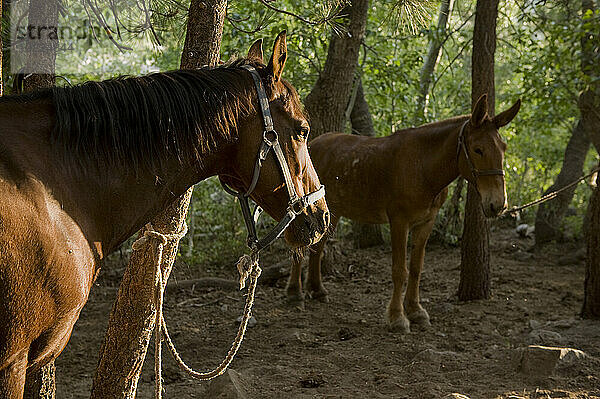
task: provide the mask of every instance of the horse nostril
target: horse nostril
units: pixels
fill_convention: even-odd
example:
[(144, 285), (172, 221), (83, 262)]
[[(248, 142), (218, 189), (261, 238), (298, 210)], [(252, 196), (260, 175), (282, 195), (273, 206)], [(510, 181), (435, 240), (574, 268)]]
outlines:
[(490, 204), (490, 209), (492, 214), (496, 214), (496, 209), (494, 205), (495, 204)]
[(329, 226), (330, 222), (330, 214), (327, 210), (323, 215), (323, 227), (325, 228)]

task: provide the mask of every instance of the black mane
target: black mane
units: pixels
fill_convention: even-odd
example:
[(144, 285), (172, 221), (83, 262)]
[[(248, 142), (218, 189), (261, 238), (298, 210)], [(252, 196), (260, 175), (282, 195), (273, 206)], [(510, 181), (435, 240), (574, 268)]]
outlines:
[(9, 96), (6, 100), (28, 101), (38, 99), (50, 99), (55, 105), (56, 123), (50, 140), (66, 154), (74, 155), (81, 161), (90, 160), (99, 165), (126, 165), (155, 168), (167, 158), (177, 157), (180, 162), (200, 161), (202, 157), (213, 150), (218, 144), (235, 140), (238, 133), (236, 121), (253, 111), (254, 87), (248, 84), (251, 80), (247, 72), (241, 72), (240, 66), (251, 62), (241, 59), (225, 66), (195, 70), (180, 70), (137, 77), (122, 77), (100, 82), (88, 82), (72, 87), (57, 87), (19, 96)]

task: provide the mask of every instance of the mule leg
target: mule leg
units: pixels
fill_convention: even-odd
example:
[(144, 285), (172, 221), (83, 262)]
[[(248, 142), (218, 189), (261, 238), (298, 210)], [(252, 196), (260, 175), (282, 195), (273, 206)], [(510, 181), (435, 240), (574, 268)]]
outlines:
[(423, 267), (426, 244), (432, 230), (435, 218), (413, 227), (411, 236), (412, 246), (410, 260), (408, 280), (405, 298), (405, 305), (407, 316), (411, 323), (427, 325), (430, 325), (429, 316), (426, 310), (421, 306), (420, 301), (419, 289), (421, 272)]
[(393, 291), (392, 296), (387, 308), (387, 319), (391, 330), (402, 333), (410, 332), (409, 321), (404, 313), (403, 302), (403, 290), (407, 277), (406, 258), (408, 230), (408, 226), (406, 222), (400, 218), (390, 219), (392, 250), (392, 271)]
[(0, 366), (0, 398), (15, 399), (22, 399), (24, 394), (24, 389), (28, 358), (28, 354), (26, 350), (14, 356), (11, 359)]
[(328, 302), (328, 293), (322, 282), (321, 264), (325, 245), (329, 236), (335, 232), (339, 218), (332, 218), (329, 229), (329, 232), (317, 243), (310, 248), (309, 262), (309, 266), (306, 281), (306, 288), (311, 298), (319, 300), (323, 302)]
[(295, 252), (292, 256), (292, 263), (291, 272), (288, 281), (286, 289), (286, 294), (289, 301), (294, 303), (299, 302), (303, 302), (304, 298), (304, 295), (302, 291), (302, 268), (303, 256)]

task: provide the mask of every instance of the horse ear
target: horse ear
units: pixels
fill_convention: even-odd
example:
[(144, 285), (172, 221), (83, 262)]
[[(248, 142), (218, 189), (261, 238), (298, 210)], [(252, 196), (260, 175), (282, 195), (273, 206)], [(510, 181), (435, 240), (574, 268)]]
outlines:
[(263, 39), (258, 39), (258, 40), (254, 42), (250, 48), (247, 55), (247, 58), (252, 59), (258, 59), (262, 64), (263, 60), (263, 52), (262, 47)]
[(497, 115), (492, 119), (497, 129), (504, 126), (511, 122), (515, 116), (516, 116), (520, 109), (521, 103), (521, 99), (518, 99), (516, 103), (512, 107), (505, 111)]
[(475, 105), (472, 112), (471, 117), (471, 123), (475, 126), (480, 126), (486, 118), (488, 109), (487, 98), (487, 94), (483, 94), (478, 100)]
[(286, 36), (286, 32), (284, 29), (277, 37), (274, 44), (273, 53), (271, 58), (267, 66), (267, 72), (273, 77), (273, 81), (276, 82), (281, 78), (281, 75), (287, 59), (287, 49)]

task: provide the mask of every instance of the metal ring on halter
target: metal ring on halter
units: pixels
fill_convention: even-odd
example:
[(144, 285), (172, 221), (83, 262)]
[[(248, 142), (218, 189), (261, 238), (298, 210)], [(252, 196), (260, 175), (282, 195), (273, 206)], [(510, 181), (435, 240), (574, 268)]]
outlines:
[[(253, 67), (246, 65), (241, 67), (249, 71), (254, 81), (264, 127), (262, 144), (259, 149), (251, 183), (245, 193), (239, 192), (228, 186), (220, 179), (222, 185), (226, 192), (239, 198), (241, 209), (248, 232), (247, 244), (253, 251), (257, 252), (265, 248), (281, 235), (297, 216), (301, 214), (305, 209), (325, 197), (325, 188), (321, 185), (319, 189), (304, 196), (298, 196), (292, 181), (290, 170), (278, 139), (278, 135), (274, 128), (267, 96), (257, 71)], [(258, 239), (256, 232), (256, 223), (262, 210), (259, 206), (251, 213), (248, 198), (255, 188), (259, 180), (262, 163), (266, 158), (272, 148), (278, 165), (283, 176), (290, 200), (284, 216), (270, 232), (263, 239)]]

